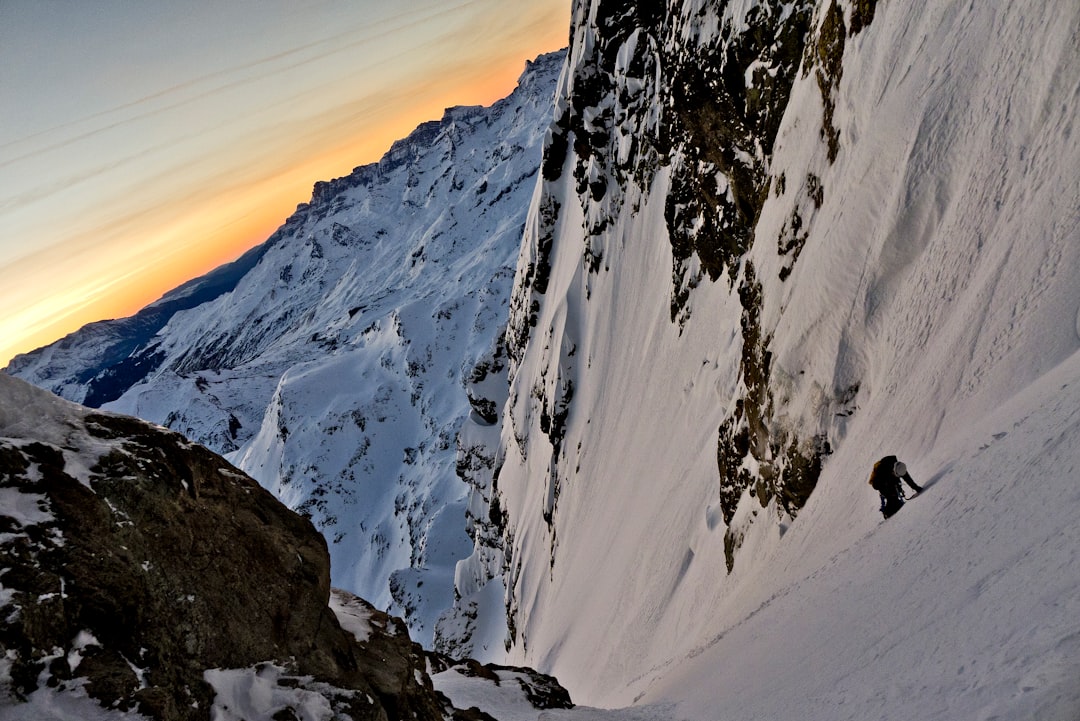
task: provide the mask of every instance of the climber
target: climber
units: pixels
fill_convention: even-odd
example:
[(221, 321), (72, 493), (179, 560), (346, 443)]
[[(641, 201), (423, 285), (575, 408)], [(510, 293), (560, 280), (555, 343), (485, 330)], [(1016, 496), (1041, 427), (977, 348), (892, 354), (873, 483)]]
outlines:
[(923, 488), (916, 484), (908, 472), (905, 464), (898, 460), (896, 456), (891, 455), (883, 458), (876, 463), (870, 476), (869, 483), (873, 488), (879, 492), (881, 499), (881, 512), (886, 519), (897, 512), (903, 506), (905, 495), (901, 483), (901, 479), (918, 494)]

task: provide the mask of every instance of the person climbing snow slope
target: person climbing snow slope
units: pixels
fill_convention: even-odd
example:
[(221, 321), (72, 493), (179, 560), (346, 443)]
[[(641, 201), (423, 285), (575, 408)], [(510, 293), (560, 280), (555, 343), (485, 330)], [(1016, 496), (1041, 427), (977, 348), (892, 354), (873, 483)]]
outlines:
[(880, 509), (885, 519), (893, 515), (903, 506), (905, 498), (904, 490), (901, 485), (901, 480), (918, 493), (923, 490), (911, 477), (904, 463), (898, 460), (896, 456), (890, 455), (881, 459), (876, 463), (870, 476), (869, 484), (880, 493), (881, 503)]

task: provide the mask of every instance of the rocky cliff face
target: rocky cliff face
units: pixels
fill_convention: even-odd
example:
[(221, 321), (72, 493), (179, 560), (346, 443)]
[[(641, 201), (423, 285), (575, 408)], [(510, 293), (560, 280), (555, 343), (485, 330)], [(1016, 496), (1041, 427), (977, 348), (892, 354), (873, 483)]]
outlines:
[[(521, 558), (510, 551), (521, 543), (518, 518), (544, 518), (549, 566), (558, 564), (559, 503), (566, 485), (581, 482), (581, 457), (597, 442), (587, 427), (598, 411), (579, 389), (605, 385), (600, 376), (653, 347), (659, 360), (674, 348), (699, 348), (693, 317), (733, 346), (724, 358), (702, 361), (722, 367), (721, 412), (711, 411), (713, 460), (717, 522), (722, 525), (728, 571), (754, 516), (770, 507), (787, 519), (795, 517), (813, 490), (829, 446), (829, 423), (789, 424), (772, 365), (771, 336), (762, 323), (765, 289), (749, 256), (764, 203), (771, 195), (798, 198), (780, 238), (781, 281), (790, 275), (805, 239), (804, 222), (822, 202), (824, 189), (814, 172), (790, 179), (771, 166), (777, 134), (798, 76), (814, 73), (826, 109), (819, 122), (821, 147), (831, 161), (840, 143), (827, 110), (840, 75), (846, 29), (845, 11), (833, 3), (763, 1), (721, 4), (688, 0), (672, 11), (660, 4), (581, 0), (574, 5), (571, 49), (556, 100), (555, 119), (545, 147), (541, 178), (517, 271), (507, 334), (509, 401), (502, 440), (487, 447), (489, 473), (479, 496), (489, 501), (475, 516), (501, 520), (501, 535), (480, 534), (473, 558), (459, 568), (459, 607), (476, 607), (478, 590), (491, 579), (506, 585), (507, 645), (519, 643)], [(519, 481), (535, 489), (538, 477), (545, 480), (534, 506), (517, 507), (499, 494), (503, 457), (518, 464)], [(671, 380), (648, 370), (664, 363), (638, 360), (638, 371), (620, 371), (627, 386), (609, 390), (625, 399), (642, 398)], [(661, 302), (669, 328), (656, 330), (655, 308), (632, 321), (627, 306)], [(852, 405), (858, 387), (842, 388), (829, 403), (842, 410)], [(873, 18), (873, 2), (851, 11), (860, 30)], [(723, 299), (721, 308), (696, 288), (712, 286)], [(656, 347), (660, 332), (675, 336), (665, 349)], [(668, 265), (667, 278), (656, 277), (659, 264)], [(579, 418), (577, 433), (570, 433), (571, 415)], [(617, 414), (641, 408), (632, 401)]]
[[(744, 262), (768, 194), (796, 193), (820, 207), (824, 190), (814, 174), (790, 182), (771, 168), (773, 148), (797, 73), (815, 73), (826, 105), (820, 132), (831, 162), (839, 142), (830, 124), (829, 97), (839, 80), (846, 30), (843, 10), (835, 3), (819, 4), (804, 0), (721, 4), (686, 1), (677, 13), (637, 3), (581, 2), (576, 5), (570, 68), (557, 102), (558, 114), (544, 158), (544, 184), (536, 209), (536, 242), (522, 262), (511, 310), (510, 354), (519, 364), (528, 342), (536, 342), (537, 314), (546, 297), (551, 269), (551, 244), (559, 232), (566, 188), (573, 187), (574, 214), (584, 215), (582, 267), (587, 302), (595, 277), (612, 270), (617, 220), (636, 217), (651, 186), (664, 182), (664, 233), (671, 250), (670, 321), (681, 331), (694, 311), (693, 290), (704, 282), (725, 284), (741, 307), (736, 328), (741, 338), (739, 398), (717, 433), (717, 460), (724, 520), (730, 527), (741, 499), (749, 491), (764, 507), (776, 498), (788, 515), (795, 516), (813, 489), (823, 456), (829, 449), (825, 428), (790, 429), (775, 421), (782, 414), (770, 385), (771, 365), (770, 337), (760, 324), (763, 290), (752, 262)], [(557, 459), (575, 381), (568, 377), (537, 393), (541, 424)], [(780, 237), (780, 254), (788, 259), (780, 278), (787, 278), (801, 250), (802, 208), (799, 204)], [(873, 3), (854, 11), (860, 29), (873, 17)], [(578, 343), (571, 338), (558, 363), (565, 370)], [(740, 535), (734, 530), (727, 537), (730, 570)], [(555, 475), (550, 496), (557, 497), (561, 480)]]
[(346, 719), (490, 719), (485, 713), (461, 711), (433, 687), (429, 674), (456, 667), (469, 676), (498, 680), (497, 671), (514, 671), (533, 708), (571, 708), (569, 696), (555, 680), (527, 669), (506, 669), (432, 655), (411, 641), (405, 624), (350, 593), (330, 588), (330, 561), (324, 539), (307, 520), (289, 510), (255, 482), (210, 451), (170, 431), (130, 417), (98, 412), (63, 401), (0, 373), (0, 655), (0, 706), (46, 715), (61, 709), (72, 717), (105, 718), (105, 708), (164, 720), (341, 718)]
[(42, 703), (50, 693), (85, 694), (107, 708), (137, 711), (156, 719), (207, 719), (246, 698), (231, 687), (262, 678), (279, 700), (261, 710), (284, 719), (315, 702), (353, 719), (418, 718), (441, 719), (450, 714), (426, 677), (426, 657), (403, 626), (354, 597), (338, 594), (331, 609), (330, 568), (325, 541), (309, 521), (288, 510), (259, 485), (214, 454), (174, 433), (132, 418), (95, 412), (60, 401), (11, 377), (0, 375), (0, 495), (3, 620), (0, 624), (6, 702)]

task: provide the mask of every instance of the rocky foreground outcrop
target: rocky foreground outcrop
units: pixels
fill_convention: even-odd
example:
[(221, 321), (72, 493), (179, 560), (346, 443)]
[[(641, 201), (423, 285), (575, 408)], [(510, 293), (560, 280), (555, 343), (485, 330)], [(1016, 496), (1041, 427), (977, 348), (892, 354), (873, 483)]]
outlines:
[(425, 652), (410, 640), (404, 624), (352, 596), (331, 590), (326, 542), (313, 526), (219, 456), (173, 432), (132, 418), (90, 411), (0, 373), (0, 645), (3, 704), (40, 702), (42, 693), (88, 696), (106, 707), (139, 712), (157, 719), (251, 718), (252, 712), (269, 719), (305, 718), (314, 709), (353, 719), (443, 719), (461, 715), (432, 687)]

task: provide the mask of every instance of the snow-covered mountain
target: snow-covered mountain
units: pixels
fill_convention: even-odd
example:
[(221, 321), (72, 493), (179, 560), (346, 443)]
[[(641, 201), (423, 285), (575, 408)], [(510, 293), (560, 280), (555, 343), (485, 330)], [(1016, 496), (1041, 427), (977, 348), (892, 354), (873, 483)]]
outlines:
[[(104, 407), (158, 422), (227, 455), (292, 508), (311, 518), (329, 540), (334, 583), (406, 618), (414, 635), (429, 645), (436, 616), (452, 604), (454, 566), (471, 549), (465, 519), (467, 486), (455, 475), (457, 430), (472, 410), (463, 387), (475, 364), (494, 346), (503, 326), (522, 231), (538, 171), (542, 141), (551, 119), (552, 97), (564, 54), (555, 52), (528, 63), (514, 94), (490, 107), (457, 107), (395, 144), (378, 164), (357, 168), (351, 175), (315, 186), (313, 196), (265, 244), (217, 275), (231, 280), (216, 296), (181, 308), (176, 301), (209, 284), (210, 277), (176, 290), (134, 319), (97, 325), (12, 362), (8, 371), (78, 401), (99, 398), (101, 388), (111, 388)], [(161, 306), (172, 310), (166, 321), (140, 334), (128, 328)], [(124, 352), (103, 352), (100, 336)]]
[[(491, 524), (459, 571), (459, 616), (448, 616), (446, 639), (505, 636), (510, 658), (555, 673), (585, 704), (676, 703), (673, 717), (732, 719), (1076, 718), (1080, 710), (1080, 545), (1076, 472), (1080, 451), (1080, 228), (1080, 6), (1066, 2), (945, 3), (743, 0), (737, 2), (619, 3), (580, 0), (574, 4), (571, 47), (516, 276), (506, 347), (508, 385), (490, 392), (507, 403), (499, 440), (483, 431), (477, 510)], [(929, 489), (883, 526), (867, 477), (875, 459), (895, 452)]]
[[(429, 674), (439, 674), (439, 684), (461, 699), (467, 694), (501, 698), (519, 713), (574, 705), (556, 681), (528, 669), (509, 669), (437, 657), (411, 641), (403, 623), (351, 594), (331, 588), (328, 546), (316, 529), (224, 459), (176, 433), (137, 419), (81, 407), (15, 378), (0, 374), (0, 674), (0, 719), (7, 721), (85, 721), (152, 718), (161, 721), (233, 721), (426, 719), (430, 721), (483, 721), (491, 717), (457, 709), (436, 689)], [(501, 682), (518, 690), (495, 693)]]
[(247, 252), (238, 259), (175, 289), (131, 317), (88, 324), (57, 342), (13, 359), (5, 371), (51, 390), (62, 397), (92, 407), (99, 407), (117, 398), (130, 387), (157, 369), (163, 359), (160, 355), (143, 353), (145, 347), (176, 313), (208, 302), (234, 289), (238, 281), (260, 260), (269, 244), (262, 244)]
[[(529, 202), (510, 300), (471, 331), (476, 291), (492, 276), (462, 277), (463, 304), (443, 324), (438, 305), (421, 310), (402, 293), (335, 281), (276, 304), (333, 246), (311, 207), (345, 214), (320, 194), (283, 229), (292, 245), (271, 246), (255, 270), (260, 286), (239, 284), (202, 313), (179, 313), (158, 348), (172, 360), (121, 399), (128, 409), (236, 449), (232, 457), (317, 521), (331, 540), (341, 527), (353, 534), (331, 548), (353, 588), (391, 576), (396, 608), (409, 612), (415, 589), (438, 587), (457, 556), (452, 604), (433, 629), (437, 649), (553, 671), (579, 702), (634, 710), (551, 712), (549, 719), (1076, 719), (1080, 704), (1080, 538), (1076, 470), (1080, 452), (1080, 92), (1080, 5), (1056, 0), (919, 4), (869, 0), (683, 0), (673, 3), (574, 0), (571, 38), (537, 177), (521, 181), (513, 202)], [(867, 477), (875, 459), (897, 453), (927, 491), (883, 524)], [(456, 470), (471, 487), (466, 508), (438, 514), (451, 495), (433, 489), (456, 445)], [(405, 207), (461, 163), (460, 154), (391, 196)], [(416, 240), (393, 271), (423, 288), (436, 263), (410, 268)], [(447, 594), (440, 590), (418, 605), (411, 622), (426, 632)], [(449, 515), (467, 519), (471, 550), (465, 542)], [(471, 700), (452, 675), (436, 683)], [(488, 216), (456, 204), (453, 220)], [(261, 307), (277, 308), (281, 320), (259, 322)], [(442, 219), (432, 196), (430, 236)]]

